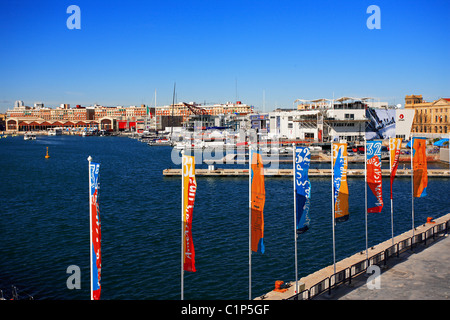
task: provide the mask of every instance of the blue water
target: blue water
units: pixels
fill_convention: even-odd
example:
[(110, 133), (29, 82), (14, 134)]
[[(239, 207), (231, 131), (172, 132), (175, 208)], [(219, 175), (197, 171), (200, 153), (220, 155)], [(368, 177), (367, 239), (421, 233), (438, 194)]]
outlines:
[[(163, 177), (163, 169), (177, 166), (171, 162), (171, 147), (150, 147), (136, 140), (120, 137), (41, 136), (35, 141), (24, 141), (21, 136), (0, 139), (0, 287), (4, 292), (13, 284), (38, 299), (89, 299), (89, 249), (88, 156), (101, 163), (99, 200), (102, 230), (102, 299), (180, 299), (180, 258), (181, 182), (179, 177)], [(193, 235), (196, 254), (196, 273), (184, 273), (185, 299), (248, 299), (248, 180), (244, 177), (199, 177), (193, 224)], [(292, 180), (288, 178), (266, 178), (265, 233), (266, 254), (252, 254), (252, 289), (254, 298), (272, 290), (276, 280), (294, 281), (293, 201)], [(307, 275), (332, 263), (331, 194), (330, 178), (312, 178), (311, 219), (310, 230), (298, 238), (299, 277)], [(364, 179), (349, 177), (350, 207), (350, 220), (336, 225), (336, 255), (338, 260), (365, 249), (364, 200)], [(428, 197), (415, 200), (415, 226), (423, 224), (428, 216), (436, 218), (449, 212), (450, 200), (447, 195), (450, 189), (450, 178), (429, 178)], [(397, 178), (394, 183), (395, 235), (411, 229), (411, 187), (409, 178)], [(385, 205), (381, 214), (369, 214), (369, 247), (391, 237), (389, 193), (389, 179), (383, 179)], [(81, 289), (68, 290), (66, 268), (75, 264), (81, 268)], [(47, 145), (51, 159), (44, 158)]]

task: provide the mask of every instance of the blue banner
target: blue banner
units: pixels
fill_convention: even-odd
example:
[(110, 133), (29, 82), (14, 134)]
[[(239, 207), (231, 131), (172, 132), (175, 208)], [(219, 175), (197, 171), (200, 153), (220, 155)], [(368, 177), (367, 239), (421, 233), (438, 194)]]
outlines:
[(309, 229), (309, 224), (310, 220), (309, 215), (310, 202), (311, 184), (308, 177), (308, 172), (310, 165), (311, 156), (310, 151), (308, 147), (297, 147), (295, 150), (295, 170), (294, 174), (295, 184), (296, 210), (296, 220), (297, 234), (303, 233)]
[(383, 207), (382, 190), (382, 180), (381, 159), (381, 155), (382, 141), (366, 141), (366, 168), (367, 170), (366, 175), (367, 183), (369, 190), (367, 193), (367, 212), (370, 213), (381, 212)]

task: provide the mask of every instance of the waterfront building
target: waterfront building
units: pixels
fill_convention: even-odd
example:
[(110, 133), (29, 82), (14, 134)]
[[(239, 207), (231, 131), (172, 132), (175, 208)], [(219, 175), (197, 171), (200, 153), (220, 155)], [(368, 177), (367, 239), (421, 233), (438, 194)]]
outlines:
[(408, 109), (414, 110), (414, 120), (412, 126), (412, 133), (419, 133), (424, 136), (431, 138), (437, 138), (450, 133), (450, 98), (443, 98), (430, 102), (424, 101), (422, 95), (407, 95), (405, 98), (405, 108)]
[[(169, 126), (175, 127), (182, 126), (190, 126), (193, 124), (189, 120), (191, 116), (200, 116), (200, 118), (196, 121), (208, 121), (209, 125), (216, 122), (213, 118), (224, 115), (231, 115), (248, 114), (253, 111), (253, 107), (242, 103), (240, 100), (235, 103), (229, 102), (222, 104), (202, 105), (194, 102), (187, 103), (183, 102), (165, 106), (155, 107), (156, 127), (157, 130), (163, 130)], [(214, 116), (212, 117), (204, 117), (202, 120), (201, 115), (208, 116)]]
[(62, 104), (58, 107), (54, 108), (44, 107), (42, 103), (33, 107), (29, 107), (18, 101), (13, 109), (6, 112), (6, 131), (46, 130), (50, 127), (60, 126), (64, 128), (91, 128), (96, 127), (103, 130), (122, 131), (126, 130), (141, 132), (145, 130), (163, 130), (167, 127), (179, 127), (186, 124), (190, 116), (200, 113), (212, 116), (227, 115), (239, 113), (251, 113), (252, 107), (240, 102), (223, 104), (205, 105), (178, 103), (173, 106), (171, 105), (150, 108), (144, 105), (126, 107), (122, 106), (110, 107), (98, 105), (83, 107), (79, 105), (71, 109), (69, 104)]
[(374, 138), (385, 139), (388, 134), (409, 139), (412, 121), (412, 115), (408, 110), (389, 107), (387, 102), (375, 101), (371, 98), (342, 97), (337, 99), (320, 99), (308, 100), (298, 99), (293, 103), (299, 103), (295, 109), (278, 109), (273, 112), (269, 112), (265, 118), (262, 114), (258, 120), (255, 116), (252, 121), (252, 128), (266, 130), (269, 137), (273, 138), (277, 137), (290, 139), (323, 142), (334, 140), (345, 140), (349, 142), (363, 141), (367, 127), (379, 132), (373, 134)]

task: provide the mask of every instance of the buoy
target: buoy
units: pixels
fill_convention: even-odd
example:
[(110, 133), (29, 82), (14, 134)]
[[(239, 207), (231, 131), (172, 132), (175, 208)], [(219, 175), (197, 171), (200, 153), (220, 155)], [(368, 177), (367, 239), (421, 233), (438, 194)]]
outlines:
[(48, 152), (48, 147), (46, 147), (47, 151), (45, 158), (47, 159), (51, 157), (49, 155)]
[(282, 288), (284, 289), (280, 288), (283, 286), (284, 282), (285, 281), (278, 280), (276, 281), (275, 282), (275, 287), (274, 291), (283, 293), (283, 292), (287, 291), (287, 288)]
[(427, 223), (430, 223), (431, 224), (436, 222), (432, 221), (434, 219), (431, 217), (427, 217)]

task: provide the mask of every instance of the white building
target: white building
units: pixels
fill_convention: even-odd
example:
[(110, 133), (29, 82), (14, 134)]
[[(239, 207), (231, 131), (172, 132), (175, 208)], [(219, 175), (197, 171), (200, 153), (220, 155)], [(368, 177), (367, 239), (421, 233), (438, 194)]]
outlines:
[(396, 109), (396, 137), (399, 138), (403, 138), (403, 140), (410, 140), (411, 130), (412, 125), (413, 123), (415, 110), (413, 109)]

